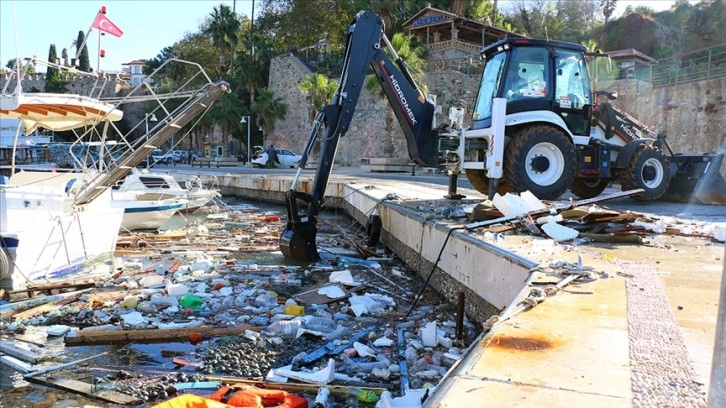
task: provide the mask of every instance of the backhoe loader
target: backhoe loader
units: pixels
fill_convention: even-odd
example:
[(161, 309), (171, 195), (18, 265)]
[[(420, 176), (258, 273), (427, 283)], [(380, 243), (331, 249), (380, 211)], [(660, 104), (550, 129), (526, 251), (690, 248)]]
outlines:
[[(717, 202), (726, 196), (726, 184), (719, 172), (724, 154), (672, 155), (663, 135), (659, 135), (607, 102), (599, 103), (598, 98), (616, 96), (605, 92), (594, 92), (588, 68), (588, 54), (584, 46), (560, 41), (519, 38), (504, 39), (484, 48), (481, 53), (485, 64), (469, 127), (436, 125), (435, 108), (415, 82), (405, 62), (398, 56), (385, 35), (382, 19), (371, 12), (360, 11), (347, 30), (345, 58), (339, 86), (331, 103), (318, 112), (291, 189), (285, 194), (288, 222), (279, 242), (283, 255), (299, 261), (315, 261), (319, 259), (316, 245), (317, 221), (340, 139), (348, 130), (369, 69), (373, 71), (386, 96), (405, 135), (410, 159), (421, 167), (446, 168), (449, 175), (449, 197), (456, 197), (457, 178), (463, 172), (475, 189), (492, 197), (497, 193), (529, 191), (542, 200), (556, 200), (569, 189), (582, 199), (598, 196), (612, 180), (619, 180), (623, 190), (642, 189), (637, 199), (654, 200), (666, 195), (672, 198)], [(311, 192), (297, 191), (297, 181), (318, 141), (321, 147)]]

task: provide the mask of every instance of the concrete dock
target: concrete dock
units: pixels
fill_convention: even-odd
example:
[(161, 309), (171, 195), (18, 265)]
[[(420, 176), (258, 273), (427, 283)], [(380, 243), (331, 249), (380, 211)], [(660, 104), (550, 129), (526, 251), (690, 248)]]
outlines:
[[(662, 406), (705, 407), (712, 364), (720, 286), (724, 261), (724, 244), (697, 237), (661, 236), (656, 245), (556, 244), (551, 240), (513, 235), (493, 242), (482, 233), (451, 229), (462, 225), (432, 217), (427, 208), (445, 205), (446, 187), (393, 180), (374, 180), (334, 172), (326, 193), (332, 204), (342, 208), (364, 225), (370, 214), (379, 214), (383, 223), (382, 242), (425, 278), (442, 252), (430, 285), (454, 303), (458, 292), (465, 292), (467, 316), (490, 327), (450, 372), (424, 405), (429, 407), (498, 406), (538, 406), (639, 407)], [(241, 173), (229, 169), (211, 174), (223, 194), (279, 201), (293, 179), (290, 175)], [(182, 180), (191, 174), (204, 176), (204, 170), (176, 168), (174, 172)], [(300, 178), (300, 186), (308, 189), (314, 175), (307, 173)], [(478, 193), (466, 190), (467, 200), (483, 200)]]

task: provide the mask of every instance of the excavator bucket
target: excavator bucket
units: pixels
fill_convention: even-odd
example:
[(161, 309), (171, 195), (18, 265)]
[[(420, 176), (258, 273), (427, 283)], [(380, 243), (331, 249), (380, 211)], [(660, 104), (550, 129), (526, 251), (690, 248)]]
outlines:
[(701, 155), (677, 154), (670, 156), (672, 177), (667, 190), (661, 199), (668, 201), (684, 202), (719, 205), (726, 204), (726, 182), (720, 172), (724, 157), (723, 153), (710, 153)]

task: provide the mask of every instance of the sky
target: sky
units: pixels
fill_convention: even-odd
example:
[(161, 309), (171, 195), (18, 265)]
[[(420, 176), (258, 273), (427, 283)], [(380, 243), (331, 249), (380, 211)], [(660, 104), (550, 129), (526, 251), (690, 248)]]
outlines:
[[(67, 48), (70, 54), (76, 54), (72, 44), (81, 30), (86, 34), (102, 5), (107, 7), (106, 17), (124, 32), (120, 39), (108, 34), (101, 37), (101, 49), (105, 50), (106, 57), (100, 59), (100, 70), (108, 72), (120, 72), (123, 64), (139, 59), (155, 58), (162, 49), (182, 39), (185, 33), (197, 32), (205, 18), (213, 12), (213, 8), (221, 3), (235, 8), (237, 13), (251, 17), (252, 0), (145, 0), (87, 0), (79, 1), (57, 0), (0, 0), (0, 63), (3, 68), (11, 58), (36, 56), (40, 59), (47, 60), (50, 44), (55, 43), (59, 58), (63, 48)], [(94, 29), (89, 36), (88, 43), (91, 67), (97, 69), (99, 31)], [(260, 4), (258, 0), (255, 5), (257, 14)]]
[[(105, 50), (106, 57), (100, 59), (100, 70), (108, 72), (120, 72), (123, 64), (134, 60), (154, 58), (162, 49), (182, 39), (185, 33), (196, 32), (205, 18), (221, 3), (235, 8), (237, 13), (250, 17), (253, 0), (109, 0), (102, 1), (90, 0), (77, 1), (58, 0), (0, 0), (0, 64), (4, 67), (9, 60), (16, 57), (25, 58), (33, 56), (47, 60), (50, 43), (54, 43), (59, 57), (63, 48), (67, 48), (70, 55), (75, 53), (72, 44), (80, 30), (87, 32), (102, 5), (107, 7), (106, 17), (124, 32), (123, 36), (119, 38), (109, 35), (102, 36), (100, 49)], [(631, 1), (618, 0), (614, 17), (620, 16), (627, 5), (645, 4), (657, 11), (668, 9), (674, 0), (653, 0)], [(88, 43), (91, 66), (97, 70), (99, 63), (98, 31), (94, 29), (89, 37)], [(257, 13), (262, 2), (257, 0), (256, 7)]]

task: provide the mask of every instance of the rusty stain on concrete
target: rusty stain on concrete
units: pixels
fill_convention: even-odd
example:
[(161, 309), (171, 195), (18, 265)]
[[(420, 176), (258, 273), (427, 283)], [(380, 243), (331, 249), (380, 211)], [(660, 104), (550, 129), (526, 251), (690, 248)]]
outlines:
[(557, 345), (552, 340), (539, 335), (535, 335), (526, 337), (518, 337), (502, 335), (495, 335), (490, 339), (485, 339), (483, 345), (488, 348), (520, 351), (529, 352), (534, 352), (545, 351), (553, 348)]

